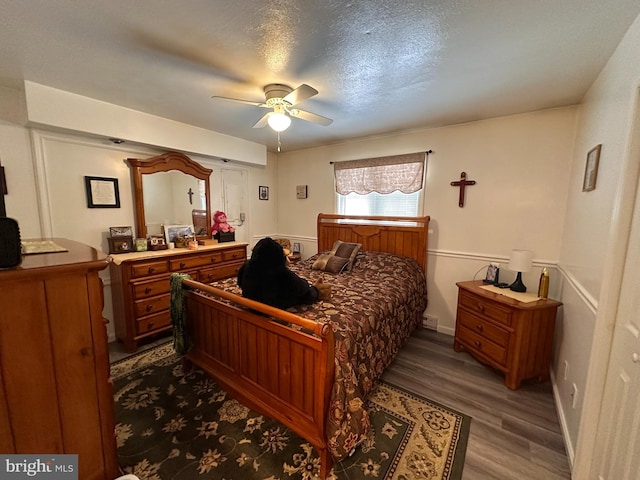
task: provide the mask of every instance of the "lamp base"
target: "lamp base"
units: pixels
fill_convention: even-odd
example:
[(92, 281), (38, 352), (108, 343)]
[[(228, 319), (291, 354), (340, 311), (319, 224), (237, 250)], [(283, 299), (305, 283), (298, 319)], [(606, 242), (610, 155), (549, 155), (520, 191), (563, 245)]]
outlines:
[(510, 290), (517, 292), (526, 292), (526, 286), (523, 284), (521, 276), (521, 272), (518, 272), (515, 281), (509, 286)]

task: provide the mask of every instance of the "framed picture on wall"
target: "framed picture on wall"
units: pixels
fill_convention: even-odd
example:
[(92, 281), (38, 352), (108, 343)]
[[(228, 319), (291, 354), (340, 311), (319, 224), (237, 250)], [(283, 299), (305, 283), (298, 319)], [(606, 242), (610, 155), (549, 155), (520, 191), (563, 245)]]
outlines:
[(599, 144), (588, 152), (587, 157), (583, 182), (583, 186), (582, 191), (585, 192), (591, 191), (596, 188), (596, 184), (598, 172), (600, 154), (602, 145)]
[(99, 177), (91, 176), (84, 176), (87, 199), (87, 204), (88, 208), (120, 208), (120, 204), (118, 184), (118, 179), (116, 178)]

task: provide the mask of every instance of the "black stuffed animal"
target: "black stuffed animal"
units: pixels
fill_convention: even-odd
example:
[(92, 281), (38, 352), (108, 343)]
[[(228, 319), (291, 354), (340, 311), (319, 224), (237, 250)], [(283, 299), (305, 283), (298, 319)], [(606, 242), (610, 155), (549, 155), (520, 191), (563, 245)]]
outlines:
[(313, 303), (319, 299), (318, 288), (297, 275), (288, 268), (285, 254), (282, 246), (271, 238), (267, 237), (260, 240), (253, 249), (252, 256), (240, 269), (238, 273), (238, 284), (242, 290), (244, 297), (279, 308), (284, 309), (297, 305)]

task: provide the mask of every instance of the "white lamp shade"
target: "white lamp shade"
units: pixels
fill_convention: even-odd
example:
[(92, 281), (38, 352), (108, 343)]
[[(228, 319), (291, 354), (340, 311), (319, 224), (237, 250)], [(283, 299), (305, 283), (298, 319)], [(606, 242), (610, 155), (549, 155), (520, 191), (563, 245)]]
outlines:
[(290, 126), (291, 122), (291, 118), (287, 115), (283, 113), (274, 113), (276, 112), (270, 114), (267, 120), (268, 125), (276, 132), (280, 132), (286, 130)]
[(528, 272), (532, 270), (533, 252), (526, 250), (517, 250), (512, 250), (511, 254), (508, 268), (512, 271), (519, 272)]

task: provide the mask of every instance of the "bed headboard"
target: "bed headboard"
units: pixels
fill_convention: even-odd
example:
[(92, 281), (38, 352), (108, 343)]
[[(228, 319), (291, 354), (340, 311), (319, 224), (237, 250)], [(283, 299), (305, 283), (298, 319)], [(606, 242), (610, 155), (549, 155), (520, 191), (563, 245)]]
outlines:
[(337, 239), (347, 242), (361, 243), (364, 250), (385, 252), (413, 258), (421, 265), (426, 275), (427, 259), (427, 245), (430, 216), (416, 217), (398, 217), (364, 216), (327, 214), (320, 213), (317, 220), (317, 234), (318, 252), (330, 250)]

